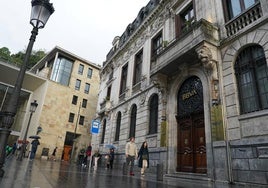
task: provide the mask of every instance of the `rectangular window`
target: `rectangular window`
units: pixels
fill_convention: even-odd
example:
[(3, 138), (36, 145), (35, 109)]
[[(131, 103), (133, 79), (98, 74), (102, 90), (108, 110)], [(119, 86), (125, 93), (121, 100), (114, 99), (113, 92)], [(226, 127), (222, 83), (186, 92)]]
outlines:
[(85, 65), (80, 64), (78, 70), (78, 74), (82, 75), (83, 74), (84, 66)]
[(111, 87), (110, 85), (107, 89), (107, 94), (106, 99), (109, 100), (110, 100), (111, 92)]
[(82, 103), (82, 107), (85, 108), (87, 107), (87, 99), (83, 99)]
[(85, 85), (84, 93), (88, 94), (90, 89), (90, 85), (91, 84), (87, 83)]
[(227, 21), (232, 19), (233, 18), (237, 16), (249, 8), (256, 3), (260, 1), (258, 0), (224, 0), (224, 8), (226, 12), (227, 10), (226, 15), (227, 13), (226, 19)]
[(134, 74), (133, 81), (133, 86), (140, 82), (141, 80), (142, 69), (143, 55), (143, 51), (141, 50), (140, 52), (135, 55), (134, 73), (133, 76)]
[(68, 122), (73, 123), (74, 122), (74, 118), (75, 114), (74, 113), (70, 113), (69, 115), (69, 119)]
[(175, 19), (177, 20), (175, 21), (176, 27), (176, 37), (179, 37), (182, 33), (186, 32), (190, 29), (192, 25), (195, 20), (195, 16), (193, 6), (191, 3), (188, 7), (179, 14), (177, 15)]
[(122, 71), (121, 79), (120, 90), (120, 94), (123, 94), (125, 92), (127, 84), (127, 78), (128, 64), (127, 64), (123, 66)]
[(84, 118), (84, 116), (80, 116), (79, 121), (79, 125), (84, 125), (85, 116)]
[(161, 52), (163, 47), (162, 46), (163, 40), (162, 36), (162, 32), (161, 32), (155, 36), (152, 41), (152, 52), (151, 57), (153, 61), (160, 52)]
[(76, 105), (78, 100), (78, 96), (73, 95), (72, 104)]
[(90, 68), (88, 68), (87, 78), (88, 76), (88, 78), (92, 78), (92, 76), (93, 70)]
[(66, 86), (70, 85), (69, 84), (73, 63), (73, 61), (67, 59), (62, 57), (58, 57), (53, 66), (53, 67), (50, 78), (51, 80)]
[(75, 86), (75, 90), (80, 90), (81, 82), (81, 80), (77, 79), (76, 82)]

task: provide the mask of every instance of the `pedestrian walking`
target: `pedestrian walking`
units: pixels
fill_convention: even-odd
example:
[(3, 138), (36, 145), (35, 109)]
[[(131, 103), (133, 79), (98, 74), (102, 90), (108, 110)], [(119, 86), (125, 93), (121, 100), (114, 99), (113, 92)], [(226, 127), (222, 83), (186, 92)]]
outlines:
[(138, 155), (137, 152), (137, 147), (135, 143), (135, 138), (133, 137), (131, 137), (129, 142), (126, 145), (125, 151), (126, 159), (127, 169), (130, 163), (130, 167), (129, 174), (132, 176), (134, 176), (133, 170), (134, 168), (134, 164), (135, 158), (136, 160)]
[(78, 155), (78, 165), (81, 165), (83, 168), (84, 163), (83, 165), (84, 160), (84, 156), (86, 151), (85, 149), (81, 149)]
[(40, 141), (39, 143), (38, 139), (34, 139), (31, 144), (32, 144), (31, 152), (30, 156), (30, 160), (33, 160), (35, 158), (35, 154), (37, 150), (38, 145), (40, 145)]
[(105, 155), (106, 167), (108, 170), (110, 167), (110, 156), (111, 155), (107, 154)]
[(145, 172), (145, 171), (149, 166), (149, 156), (148, 145), (146, 141), (144, 141), (138, 153), (138, 167), (142, 168), (141, 169), (141, 175), (143, 176)]
[(99, 150), (96, 150), (93, 156), (94, 158), (94, 170), (97, 170), (98, 165), (98, 161), (101, 157), (100, 152), (99, 154)]
[(90, 161), (91, 157), (92, 147), (90, 143), (89, 146), (88, 146), (86, 151), (85, 154), (83, 161), (82, 167), (86, 167), (85, 168), (90, 166)]
[(52, 160), (56, 161), (56, 157), (57, 147), (55, 147), (52, 153), (51, 160)]
[(17, 149), (17, 144), (16, 141), (13, 145), (12, 150), (12, 154), (14, 155)]
[(114, 149), (112, 148), (111, 147), (109, 156), (110, 160), (110, 169), (114, 168), (113, 167), (114, 155)]

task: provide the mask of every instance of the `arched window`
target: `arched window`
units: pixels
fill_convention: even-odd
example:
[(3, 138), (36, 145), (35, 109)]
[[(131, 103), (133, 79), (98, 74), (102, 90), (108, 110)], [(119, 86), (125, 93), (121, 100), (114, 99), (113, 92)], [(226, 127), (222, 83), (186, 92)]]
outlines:
[(157, 133), (158, 121), (158, 95), (156, 94), (154, 94), (151, 99), (150, 101), (149, 110), (150, 110), (149, 115), (149, 134), (153, 134)]
[(240, 105), (241, 114), (249, 113), (251, 112), (263, 110), (268, 108), (268, 70), (264, 52), (263, 48), (259, 46), (255, 45), (246, 48), (240, 52), (237, 58), (235, 65), (235, 72), (237, 80), (238, 86)]
[(115, 137), (115, 141), (119, 141), (120, 132), (121, 122), (121, 112), (118, 112), (116, 123), (116, 128)]
[(131, 115), (130, 126), (129, 138), (131, 137), (135, 137), (136, 125), (137, 108), (138, 107), (134, 104), (132, 107), (131, 111)]
[(104, 119), (103, 124), (102, 131), (101, 144), (105, 143), (104, 142), (105, 135), (106, 129), (106, 119)]

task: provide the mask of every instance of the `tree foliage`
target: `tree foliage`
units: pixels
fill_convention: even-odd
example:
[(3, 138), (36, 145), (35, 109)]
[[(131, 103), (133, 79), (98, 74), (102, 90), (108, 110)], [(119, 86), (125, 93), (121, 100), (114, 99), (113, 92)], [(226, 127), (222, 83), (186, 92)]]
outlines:
[[(1, 49), (0, 47), (0, 59), (6, 62), (19, 66), (23, 63), (26, 52), (26, 50), (21, 51), (17, 52), (19, 53), (11, 54), (10, 50), (6, 47), (2, 47)], [(27, 64), (27, 68), (30, 68), (34, 66), (37, 62), (43, 58), (46, 54), (45, 50), (32, 50), (31, 57), (30, 55), (29, 61)]]
[(0, 58), (4, 60), (9, 61), (10, 59), (10, 57), (11, 53), (7, 47), (3, 47), (1, 48), (0, 49)]

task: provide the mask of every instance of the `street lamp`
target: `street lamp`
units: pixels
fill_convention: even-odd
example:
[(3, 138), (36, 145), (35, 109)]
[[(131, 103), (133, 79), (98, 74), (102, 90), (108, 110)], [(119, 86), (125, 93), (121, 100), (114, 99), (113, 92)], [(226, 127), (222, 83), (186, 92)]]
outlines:
[(8, 137), (10, 133), (10, 129), (14, 121), (14, 118), (16, 114), (18, 105), (19, 98), (24, 77), (29, 59), (36, 37), (38, 33), (38, 29), (44, 28), (44, 27), (50, 16), (54, 11), (53, 4), (48, 2), (50, 0), (32, 0), (31, 4), (32, 4), (30, 23), (33, 27), (29, 41), (26, 51), (25, 57), (23, 63), (20, 68), (14, 88), (9, 101), (8, 101), (6, 110), (2, 112), (1, 111), (2, 119), (0, 126), (0, 177), (3, 177), (4, 173), (3, 167), (5, 159), (5, 149), (7, 142)]
[(23, 155), (24, 157), (25, 151), (26, 153), (26, 149), (27, 143), (26, 145), (28, 131), (32, 116), (33, 113), (35, 112), (38, 105), (38, 104), (35, 99), (34, 102), (31, 103), (30, 110), (30, 116), (26, 129), (23, 140), (23, 142), (20, 153), (18, 157), (18, 161), (19, 159), (21, 162)]

